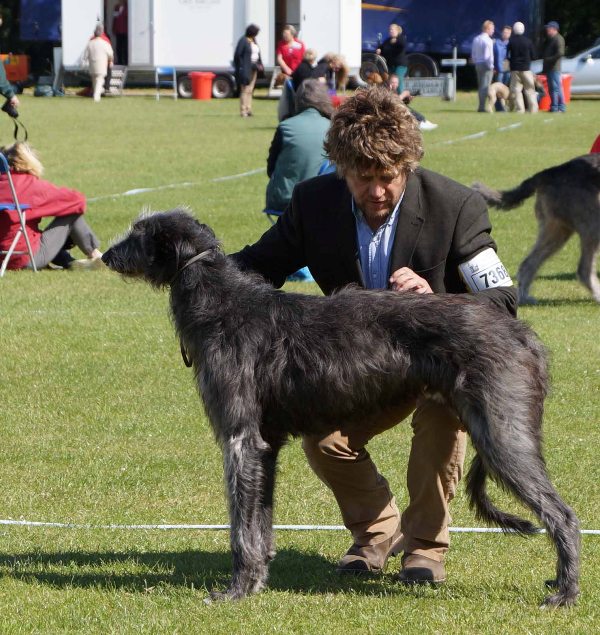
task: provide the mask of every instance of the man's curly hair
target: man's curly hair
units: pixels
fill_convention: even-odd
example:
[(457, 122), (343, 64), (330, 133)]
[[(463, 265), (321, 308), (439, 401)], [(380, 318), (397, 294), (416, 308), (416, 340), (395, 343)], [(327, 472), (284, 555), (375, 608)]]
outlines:
[(360, 89), (342, 103), (334, 114), (324, 147), (329, 159), (336, 164), (339, 173), (343, 175), (348, 170), (363, 172), (373, 168), (379, 171), (406, 174), (416, 169), (423, 154), (422, 137), (416, 119), (395, 93), (380, 87), (372, 87), (364, 89)]

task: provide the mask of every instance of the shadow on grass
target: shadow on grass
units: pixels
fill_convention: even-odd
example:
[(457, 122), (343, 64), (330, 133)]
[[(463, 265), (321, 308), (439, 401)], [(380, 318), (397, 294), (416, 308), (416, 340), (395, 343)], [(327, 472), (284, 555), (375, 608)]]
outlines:
[[(147, 593), (155, 588), (226, 589), (231, 571), (231, 558), (229, 554), (197, 551), (165, 552), (133, 552), (98, 552), (24, 553), (0, 556), (0, 576), (26, 583), (44, 584), (54, 588), (101, 588), (123, 590), (133, 593)], [(301, 552), (294, 549), (285, 549), (278, 552), (270, 567), (269, 590), (313, 594), (353, 592), (368, 596), (404, 594), (418, 595), (435, 592), (433, 588), (421, 589), (403, 587), (394, 582), (392, 573), (377, 577), (341, 576), (335, 572), (334, 564), (320, 555)]]

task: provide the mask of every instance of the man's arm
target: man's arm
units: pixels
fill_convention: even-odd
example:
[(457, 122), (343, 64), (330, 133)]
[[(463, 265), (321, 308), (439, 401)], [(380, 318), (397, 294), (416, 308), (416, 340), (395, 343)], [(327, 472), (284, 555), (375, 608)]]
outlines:
[(517, 311), (517, 294), (516, 289), (496, 253), (496, 245), (491, 236), (491, 226), (485, 202), (478, 193), (472, 192), (465, 200), (458, 216), (451, 247), (448, 257), (447, 272), (449, 284), (456, 288), (462, 288), (467, 292), (474, 293), (477, 298), (494, 304), (515, 316)]
[(271, 228), (253, 245), (248, 245), (239, 252), (229, 255), (242, 270), (251, 270), (260, 274), (278, 289), (285, 283), (287, 276), (306, 265), (303, 247), (302, 231), (299, 220), (299, 211), (301, 203), (297, 192), (298, 188), (295, 188), (292, 196), (292, 200), (285, 212)]

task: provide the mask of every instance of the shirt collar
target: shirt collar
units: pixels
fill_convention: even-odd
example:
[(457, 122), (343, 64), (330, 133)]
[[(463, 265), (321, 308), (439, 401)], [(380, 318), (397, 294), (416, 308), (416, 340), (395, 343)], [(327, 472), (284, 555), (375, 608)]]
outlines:
[[(382, 228), (393, 223), (398, 213), (399, 208), (403, 200), (407, 188), (402, 192), (398, 202), (392, 211), (389, 215), (386, 221), (377, 231)], [(352, 208), (352, 212), (355, 217), (357, 221), (362, 223), (367, 224), (364, 214), (361, 209), (357, 206), (353, 196), (351, 200)]]

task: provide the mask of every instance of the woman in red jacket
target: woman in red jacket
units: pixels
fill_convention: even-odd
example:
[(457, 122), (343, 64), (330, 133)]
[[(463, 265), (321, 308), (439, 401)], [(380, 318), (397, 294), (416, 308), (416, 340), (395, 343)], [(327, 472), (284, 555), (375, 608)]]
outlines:
[[(26, 211), (26, 227), (37, 269), (44, 268), (54, 261), (67, 268), (95, 268), (103, 266), (98, 240), (83, 217), (86, 207), (86, 200), (84, 195), (78, 191), (56, 186), (50, 182), (40, 179), (44, 168), (35, 153), (26, 143), (18, 142), (0, 150), (7, 158), (16, 192), (20, 204), (31, 206)], [(16, 211), (1, 211), (0, 216), (0, 250), (8, 250), (20, 226)], [(13, 255), (8, 264), (9, 269), (31, 268), (30, 257), (25, 253), (21, 255)], [(0, 178), (0, 202), (12, 201), (7, 175), (3, 174)], [(76, 261), (65, 249), (75, 244), (88, 258)], [(16, 247), (17, 251), (26, 252), (26, 242), (22, 235)], [(45, 217), (54, 217), (53, 221), (42, 230), (39, 225)]]

